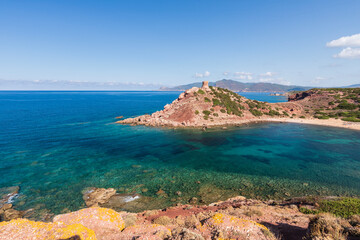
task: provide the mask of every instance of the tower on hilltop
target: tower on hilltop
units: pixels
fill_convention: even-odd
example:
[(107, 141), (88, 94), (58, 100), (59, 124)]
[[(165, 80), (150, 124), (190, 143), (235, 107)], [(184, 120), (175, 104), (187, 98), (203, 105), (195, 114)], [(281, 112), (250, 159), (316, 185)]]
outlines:
[(203, 81), (202, 83), (202, 87), (200, 88), (205, 89), (209, 88), (209, 82), (207, 81)]

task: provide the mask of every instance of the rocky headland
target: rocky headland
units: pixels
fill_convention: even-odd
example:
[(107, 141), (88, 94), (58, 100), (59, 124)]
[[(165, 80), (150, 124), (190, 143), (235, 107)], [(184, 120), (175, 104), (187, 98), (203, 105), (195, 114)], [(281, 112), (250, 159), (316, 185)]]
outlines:
[(180, 94), (180, 96), (170, 104), (165, 105), (164, 109), (148, 115), (144, 115), (117, 121), (117, 123), (124, 124), (154, 126), (172, 127), (176, 128), (183, 127), (197, 127), (203, 128), (219, 126), (238, 125), (255, 122), (291, 122), (331, 126), (348, 128), (360, 130), (360, 113), (359, 109), (360, 97), (360, 88), (336, 89), (313, 89), (306, 91), (291, 94), (288, 98), (289, 102), (275, 103), (270, 103), (251, 100), (237, 94), (226, 89), (208, 86), (208, 82), (203, 82), (202, 88), (194, 87)]

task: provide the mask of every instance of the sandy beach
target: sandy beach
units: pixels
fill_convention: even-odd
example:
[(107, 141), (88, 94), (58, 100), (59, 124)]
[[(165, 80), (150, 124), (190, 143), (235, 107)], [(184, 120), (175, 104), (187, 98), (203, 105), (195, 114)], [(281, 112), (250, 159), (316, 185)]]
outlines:
[(355, 130), (360, 130), (360, 122), (351, 122), (343, 121), (339, 119), (328, 119), (324, 120), (320, 119), (312, 119), (292, 118), (271, 118), (267, 119), (264, 119), (264, 121), (275, 122), (284, 122), (293, 123), (308, 124), (325, 126), (345, 128)]

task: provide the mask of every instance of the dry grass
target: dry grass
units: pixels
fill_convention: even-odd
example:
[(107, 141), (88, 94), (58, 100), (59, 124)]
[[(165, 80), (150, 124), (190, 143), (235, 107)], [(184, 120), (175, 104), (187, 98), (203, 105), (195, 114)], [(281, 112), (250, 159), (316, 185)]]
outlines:
[(315, 240), (334, 240), (332, 239), (341, 240), (345, 240), (347, 239), (347, 235), (344, 231), (344, 225), (348, 225), (350, 224), (346, 221), (340, 218), (338, 218), (331, 214), (327, 213), (322, 213), (318, 215), (317, 215), (311, 219), (309, 224), (308, 231), (308, 239)]
[(173, 220), (170, 218), (166, 216), (161, 216), (153, 220), (153, 223), (156, 224), (165, 225), (169, 225), (173, 224)]

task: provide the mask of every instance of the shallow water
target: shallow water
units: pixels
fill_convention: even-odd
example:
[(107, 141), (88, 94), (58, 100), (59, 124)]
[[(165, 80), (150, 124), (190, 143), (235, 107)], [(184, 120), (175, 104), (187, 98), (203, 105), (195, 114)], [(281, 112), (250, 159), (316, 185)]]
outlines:
[[(112, 187), (123, 193), (140, 193), (148, 203), (130, 206), (125, 210), (137, 211), (147, 208), (156, 208), (168, 206), (176, 202), (188, 202), (190, 198), (196, 197), (206, 203), (238, 195), (262, 199), (310, 195), (360, 195), (360, 132), (345, 129), (296, 124), (264, 123), (224, 130), (214, 129), (204, 132), (200, 130), (178, 130), (113, 124), (116, 116), (130, 117), (159, 110), (178, 96), (176, 92), (0, 92), (0, 188), (17, 185), (21, 187), (20, 194), (15, 203), (20, 210), (36, 207), (46, 208), (57, 214), (65, 208), (76, 210), (84, 206), (81, 191), (88, 187)], [(253, 93), (246, 97), (273, 102), (286, 99)], [(167, 196), (160, 196), (155, 193), (161, 188)], [(181, 192), (181, 196), (176, 195), (177, 190)]]

